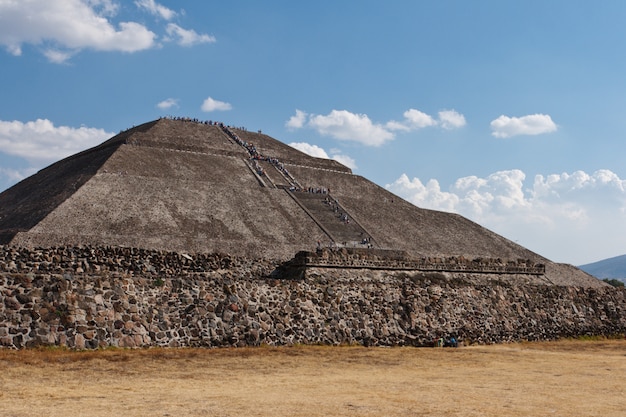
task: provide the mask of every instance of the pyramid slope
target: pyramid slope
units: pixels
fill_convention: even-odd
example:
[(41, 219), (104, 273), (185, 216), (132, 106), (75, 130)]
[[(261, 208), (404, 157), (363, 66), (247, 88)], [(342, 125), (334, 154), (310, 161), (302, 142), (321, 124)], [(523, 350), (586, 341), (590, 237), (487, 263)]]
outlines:
[(18, 234), (11, 243), (21, 246), (48, 246), (62, 244), (94, 244), (117, 245), (195, 252), (226, 252), (252, 256), (285, 257), (293, 255), (295, 248), (301, 248), (303, 239), (310, 242), (310, 247), (323, 236), (316, 226), (283, 190), (262, 188), (244, 161), (245, 154), (226, 156), (223, 151), (237, 153), (238, 149), (226, 143), (219, 149), (213, 149), (211, 153), (154, 147), (141, 135), (121, 145), (84, 185), (27, 232)]
[(127, 131), (109, 140), (98, 146), (64, 159), (47, 167), (0, 194), (0, 244), (7, 244), (17, 233), (30, 230), (92, 178), (101, 166), (131, 134), (147, 129), (155, 123), (149, 123)]
[[(161, 119), (124, 132), (99, 146), (56, 163), (0, 194), (0, 236), (4, 236), (4, 243), (25, 247), (71, 245), (119, 245), (164, 250), (195, 252), (223, 252), (244, 256), (289, 259), (300, 250), (313, 250), (317, 242), (327, 242), (340, 225), (321, 220), (287, 190), (293, 181), (268, 161), (257, 161), (268, 175), (258, 175), (248, 150), (229, 137), (219, 126), (176, 120)], [(458, 215), (419, 208), (401, 199), (335, 161), (311, 157), (263, 134), (235, 130), (240, 139), (253, 144), (264, 155), (278, 159), (301, 186), (329, 189), (330, 194), (359, 226), (355, 229), (367, 234), (376, 248), (402, 250), (414, 257), (464, 256), (469, 258), (488, 257), (509, 260), (528, 259), (550, 265), (548, 280), (552, 283), (594, 286), (604, 284), (575, 268), (556, 264)]]

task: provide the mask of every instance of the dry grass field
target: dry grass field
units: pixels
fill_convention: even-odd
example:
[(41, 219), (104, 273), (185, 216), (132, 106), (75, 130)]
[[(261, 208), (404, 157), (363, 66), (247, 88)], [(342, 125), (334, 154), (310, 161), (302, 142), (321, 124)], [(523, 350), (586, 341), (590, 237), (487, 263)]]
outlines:
[(0, 351), (0, 415), (5, 417), (56, 416), (364, 416), (622, 416), (626, 415), (626, 340), (606, 340), (602, 341), (568, 341), (465, 347), (456, 349), (331, 347), (287, 347), (283, 348), (110, 350), (91, 352), (48, 350)]

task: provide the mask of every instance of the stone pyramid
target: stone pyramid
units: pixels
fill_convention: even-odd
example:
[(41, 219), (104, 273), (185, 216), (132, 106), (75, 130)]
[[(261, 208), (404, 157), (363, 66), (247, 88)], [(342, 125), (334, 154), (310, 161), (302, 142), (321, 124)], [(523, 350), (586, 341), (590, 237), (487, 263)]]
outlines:
[(553, 263), (537, 254), (459, 215), (418, 208), (362, 177), (335, 161), (311, 157), (266, 135), (213, 123), (182, 119), (159, 119), (122, 132), (100, 145), (55, 163), (0, 194), (0, 243), (23, 247), (82, 246), (121, 246), (194, 253), (218, 252), (254, 258), (290, 259), (300, 250), (312, 251), (319, 246), (376, 248), (403, 252), (414, 258), (455, 256), (469, 258), (529, 259), (546, 265), (545, 281), (556, 284), (590, 286), (604, 284), (572, 266)]

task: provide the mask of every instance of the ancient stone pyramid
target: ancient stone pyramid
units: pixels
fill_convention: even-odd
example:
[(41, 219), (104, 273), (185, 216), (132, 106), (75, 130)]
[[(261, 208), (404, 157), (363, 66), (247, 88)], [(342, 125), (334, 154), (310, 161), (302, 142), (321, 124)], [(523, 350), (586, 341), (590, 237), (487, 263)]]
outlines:
[(546, 264), (545, 281), (558, 284), (591, 286), (600, 281), (571, 266), (554, 263), (459, 215), (418, 208), (362, 177), (335, 161), (311, 157), (266, 135), (220, 125), (188, 120), (159, 119), (127, 130), (100, 145), (55, 163), (0, 194), (0, 243), (24, 247), (45, 247), (74, 245), (123, 246), (184, 252), (217, 252), (256, 258), (291, 259), (297, 251), (315, 249), (317, 245), (343, 247), (365, 247), (403, 251), (415, 258), (452, 256), (474, 258), (528, 259)]

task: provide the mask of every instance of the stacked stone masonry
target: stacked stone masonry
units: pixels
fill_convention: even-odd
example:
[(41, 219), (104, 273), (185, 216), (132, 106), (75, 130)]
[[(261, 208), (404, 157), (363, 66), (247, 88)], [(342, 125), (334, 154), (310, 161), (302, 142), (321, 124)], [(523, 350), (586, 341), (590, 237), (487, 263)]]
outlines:
[(303, 251), (296, 254), (291, 264), (295, 266), (312, 267), (359, 268), (374, 269), (397, 270), (432, 271), (489, 273), (545, 275), (545, 265), (525, 259), (519, 259), (515, 261), (507, 261), (497, 258), (487, 258), (467, 259), (461, 256), (437, 257), (422, 258), (418, 260), (412, 260), (403, 252), (390, 257), (389, 253), (400, 252), (396, 251), (369, 249), (345, 248), (330, 250), (325, 248), (314, 252)]
[(280, 263), (269, 260), (253, 260), (220, 254), (200, 255), (121, 248), (62, 248), (31, 250), (0, 247), (0, 345), (7, 348), (20, 348), (47, 345), (65, 346), (77, 349), (90, 349), (106, 347), (197, 346), (209, 347), (308, 344), (341, 344), (430, 346), (435, 339), (452, 335), (469, 343), (491, 343), (524, 340), (544, 340), (585, 335), (617, 335), (626, 332), (626, 291), (610, 287), (592, 288), (541, 285), (512, 274), (483, 274), (365, 269), (307, 268), (300, 280), (278, 279), (274, 274)]

